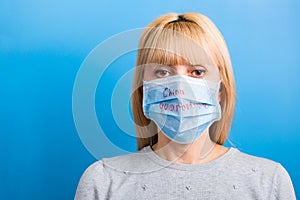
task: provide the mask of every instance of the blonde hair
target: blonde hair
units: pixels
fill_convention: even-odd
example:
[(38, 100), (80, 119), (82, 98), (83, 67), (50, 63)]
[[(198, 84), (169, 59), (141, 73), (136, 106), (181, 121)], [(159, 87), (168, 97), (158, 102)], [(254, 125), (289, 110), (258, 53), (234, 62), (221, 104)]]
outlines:
[[(222, 118), (218, 121), (214, 122), (209, 128), (209, 132), (211, 140), (219, 144), (224, 144), (228, 137), (234, 115), (236, 98), (236, 93), (234, 77), (229, 53), (226, 44), (222, 35), (212, 21), (205, 16), (197, 13), (188, 13), (180, 15), (175, 13), (171, 13), (162, 16), (153, 21), (143, 32), (139, 42), (136, 64), (132, 88), (132, 109), (136, 130), (137, 142), (138, 150), (148, 145), (154, 145), (157, 141), (157, 128), (155, 124), (144, 116), (142, 106), (143, 92), (142, 88), (145, 65), (150, 63), (165, 64), (182, 65), (199, 62), (203, 52), (210, 57), (214, 64), (218, 67), (222, 84), (220, 89), (221, 95), (220, 103), (222, 111)], [(190, 42), (191, 38), (199, 47), (196, 51), (191, 51)], [(177, 37), (178, 33), (185, 37)], [(163, 49), (169, 49), (167, 52)]]

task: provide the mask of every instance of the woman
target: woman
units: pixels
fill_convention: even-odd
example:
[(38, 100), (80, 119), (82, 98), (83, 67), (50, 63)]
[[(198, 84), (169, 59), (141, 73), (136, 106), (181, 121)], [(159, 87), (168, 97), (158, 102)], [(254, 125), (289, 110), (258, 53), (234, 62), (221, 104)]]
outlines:
[(235, 109), (235, 83), (229, 54), (224, 40), (221, 34), (212, 22), (205, 16), (195, 13), (188, 13), (181, 15), (172, 13), (160, 17), (153, 21), (144, 31), (140, 39), (133, 85), (132, 106), (136, 129), (138, 149), (137, 153), (111, 158), (105, 158), (96, 162), (86, 170), (81, 178), (74, 198), (79, 200), (86, 199), (296, 199), (289, 175), (279, 163), (245, 154), (234, 148), (227, 148), (223, 146), (229, 133)]

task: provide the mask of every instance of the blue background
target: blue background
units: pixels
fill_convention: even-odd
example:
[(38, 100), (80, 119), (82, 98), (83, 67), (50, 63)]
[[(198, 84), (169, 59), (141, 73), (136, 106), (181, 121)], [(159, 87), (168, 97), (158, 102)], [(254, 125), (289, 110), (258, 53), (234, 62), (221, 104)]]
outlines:
[[(300, 37), (299, 21), (300, 15), (299, 0), (286, 0), (276, 1), (266, 0), (190, 1), (169, 0), (165, 1), (154, 0), (150, 1), (102, 1), (90, 0), (86, 1), (30, 0), (0, 0), (0, 7), (0, 146), (1, 150), (0, 179), (0, 199), (73, 199), (79, 179), (85, 169), (96, 160), (83, 145), (77, 133), (72, 117), (72, 90), (77, 71), (85, 58), (96, 45), (113, 35), (129, 29), (143, 27), (160, 15), (170, 12), (183, 12), (193, 11), (202, 13), (210, 17), (220, 29), (228, 44), (235, 73), (237, 88), (237, 110), (230, 138), (233, 144), (242, 151), (258, 156), (265, 157), (281, 163), (291, 175), (297, 195), (300, 195), (300, 152), (297, 146), (300, 142), (300, 108), (298, 104), (300, 97), (299, 85)], [(135, 64), (135, 52), (121, 57), (116, 63), (125, 67), (118, 69), (114, 63), (105, 73), (98, 86), (96, 98), (97, 111), (100, 121), (112, 134), (107, 136), (117, 145), (129, 151), (135, 151), (135, 138), (125, 136), (115, 125), (108, 106), (110, 102), (111, 91), (117, 79)]]

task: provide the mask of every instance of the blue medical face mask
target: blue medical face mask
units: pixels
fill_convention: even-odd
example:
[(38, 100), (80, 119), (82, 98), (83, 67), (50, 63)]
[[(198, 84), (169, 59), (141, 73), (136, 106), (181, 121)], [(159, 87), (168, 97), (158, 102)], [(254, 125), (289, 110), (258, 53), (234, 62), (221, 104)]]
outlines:
[(164, 78), (161, 78), (143, 82), (143, 111), (146, 117), (154, 121), (165, 136), (177, 143), (186, 144), (194, 142), (210, 127), (213, 122), (219, 120), (221, 117), (221, 110), (218, 99), (218, 95), (220, 86), (220, 82), (216, 83), (203, 79), (198, 79), (183, 75), (177, 75)]

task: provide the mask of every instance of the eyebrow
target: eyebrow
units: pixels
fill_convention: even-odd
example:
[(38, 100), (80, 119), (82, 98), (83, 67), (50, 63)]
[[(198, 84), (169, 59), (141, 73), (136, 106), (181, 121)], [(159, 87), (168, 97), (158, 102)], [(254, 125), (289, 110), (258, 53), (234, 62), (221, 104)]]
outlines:
[[(196, 67), (201, 67), (205, 68), (205, 66), (201, 64), (187, 64), (189, 65), (183, 64), (183, 66), (191, 67), (195, 68)], [(171, 64), (160, 64), (158, 65), (167, 66), (173, 68), (174, 68), (174, 66), (178, 65), (176, 64), (177, 65)]]
[(205, 68), (205, 66), (201, 64), (195, 64), (190, 66), (196, 67), (194, 66), (199, 66)]

